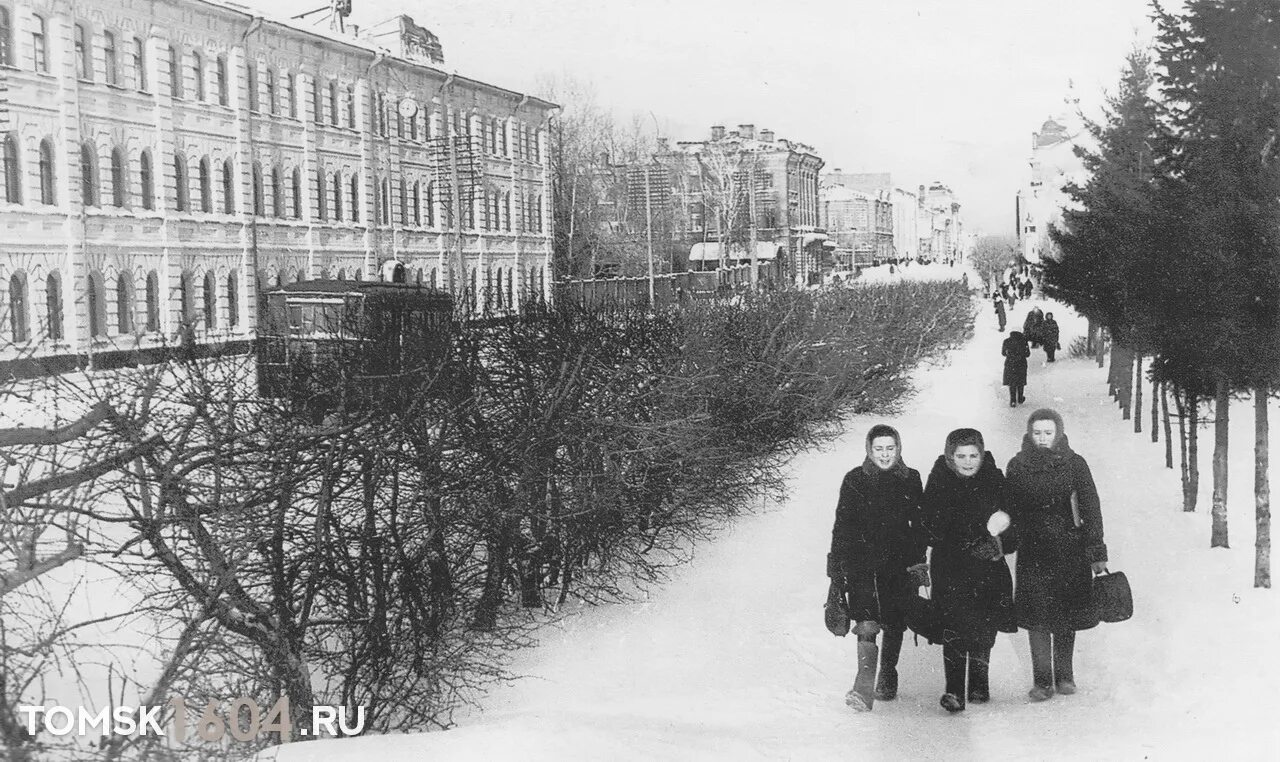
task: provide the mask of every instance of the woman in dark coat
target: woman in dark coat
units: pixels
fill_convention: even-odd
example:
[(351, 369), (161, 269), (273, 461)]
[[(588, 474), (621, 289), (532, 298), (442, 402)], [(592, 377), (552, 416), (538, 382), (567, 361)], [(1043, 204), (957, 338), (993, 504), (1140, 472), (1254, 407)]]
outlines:
[(1057, 349), (1059, 349), (1060, 329), (1053, 316), (1053, 313), (1048, 313), (1043, 323), (1040, 328), (1041, 335), (1048, 362), (1054, 362)]
[(1004, 332), (1006, 325), (1006, 311), (1004, 302), (999, 292), (994, 290), (993, 295), (993, 303), (995, 312), (997, 316), (1000, 332)]
[(1024, 335), (1031, 347), (1035, 347), (1042, 341), (1041, 336), (1041, 330), (1044, 319), (1044, 312), (1038, 307), (1034, 307), (1028, 313), (1024, 321), (1023, 331)]
[(1073, 656), (1076, 631), (1095, 627), (1099, 620), (1091, 604), (1092, 574), (1106, 572), (1107, 553), (1098, 494), (1087, 462), (1070, 448), (1059, 413), (1043, 408), (1031, 414), (1021, 450), (1008, 464), (1006, 486), (1007, 504), (1021, 541), (1016, 570), (1015, 610), (1019, 627), (1029, 630), (1034, 685), (1029, 694), (1033, 701), (1043, 701), (1056, 693), (1074, 694)]
[[(884, 424), (873, 426), (866, 437), (866, 456), (863, 464), (847, 473), (842, 482), (827, 562), (827, 575), (847, 592), (850, 615), (856, 623), (858, 669), (853, 688), (846, 695), (846, 703), (857, 711), (871, 710), (875, 698), (890, 700), (896, 697), (898, 679), (896, 667), (903, 640), (905, 609), (916, 588), (926, 583), (925, 549), (919, 527), (919, 508), (922, 490), (920, 473), (906, 466), (901, 457), (901, 438), (896, 430)], [(883, 652), (876, 645), (876, 635), (883, 630)]]
[(1025, 401), (1024, 391), (1027, 380), (1027, 359), (1030, 355), (1030, 349), (1021, 332), (1017, 331), (1012, 331), (1002, 344), (1002, 353), (1004, 357), (1003, 384), (1009, 387), (1010, 408)]
[(967, 700), (978, 704), (990, 700), (988, 675), (990, 655), (998, 631), (1015, 632), (1012, 579), (1004, 555), (1016, 551), (1016, 536), (1008, 527), (1009, 517), (1002, 511), (1004, 477), (978, 431), (966, 428), (953, 431), (946, 438), (944, 455), (938, 457), (929, 476), (923, 498), (921, 523), (932, 549), (930, 572), (933, 582), (932, 592), (944, 627), (943, 646), (945, 689), (940, 704), (950, 712), (963, 711)]

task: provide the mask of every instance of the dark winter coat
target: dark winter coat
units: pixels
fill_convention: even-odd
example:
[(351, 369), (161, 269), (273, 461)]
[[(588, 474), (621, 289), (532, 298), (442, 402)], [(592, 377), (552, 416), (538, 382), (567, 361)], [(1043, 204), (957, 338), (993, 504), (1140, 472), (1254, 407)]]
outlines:
[(1024, 321), (1023, 330), (1024, 335), (1028, 342), (1035, 344), (1042, 341), (1042, 327), (1044, 320), (1043, 312), (1038, 308), (1032, 308), (1028, 313)]
[(1014, 330), (1004, 341), (1002, 345), (1002, 353), (1004, 357), (1003, 384), (1007, 386), (1025, 387), (1027, 380), (1027, 359), (1031, 354), (1029, 346), (1021, 333)]
[[(1024, 436), (1023, 449), (1007, 465), (1006, 504), (1020, 537), (1015, 604), (1018, 625), (1029, 630), (1058, 632), (1091, 628), (1099, 622), (1090, 604), (1092, 582), (1091, 563), (1108, 560), (1098, 494), (1086, 460), (1071, 450), (1065, 434), (1059, 433), (1053, 449), (1036, 448), (1029, 435)], [(1076, 493), (1081, 525), (1076, 527), (1070, 497)]]
[[(928, 542), (933, 548), (931, 559), (932, 594), (943, 621), (947, 641), (963, 650), (990, 649), (994, 643), (997, 631), (1016, 632), (1012, 580), (1008, 565), (1003, 557), (996, 561), (984, 560), (971, 552), (974, 545), (989, 538), (987, 523), (992, 514), (1003, 508), (1004, 476), (988, 451), (979, 470), (972, 477), (963, 477), (953, 469), (945, 456), (939, 456), (933, 467), (922, 499), (921, 524)], [(1008, 554), (1017, 550), (1017, 528), (1014, 524), (1000, 536), (1003, 553)]]
[(1059, 348), (1060, 332), (1059, 326), (1054, 318), (1046, 318), (1040, 328), (1041, 339), (1046, 347)]
[(923, 489), (919, 472), (900, 463), (890, 470), (881, 470), (868, 459), (863, 465), (847, 473), (842, 483), (832, 535), (831, 554), (844, 572), (851, 616), (855, 621), (872, 621), (894, 629), (902, 629), (905, 604), (915, 592), (905, 569), (925, 561), (925, 549), (919, 527), (919, 507)]
[(1006, 312), (1004, 303), (1001, 299), (997, 298), (994, 301), (994, 309), (1001, 323), (1003, 323), (1006, 317)]

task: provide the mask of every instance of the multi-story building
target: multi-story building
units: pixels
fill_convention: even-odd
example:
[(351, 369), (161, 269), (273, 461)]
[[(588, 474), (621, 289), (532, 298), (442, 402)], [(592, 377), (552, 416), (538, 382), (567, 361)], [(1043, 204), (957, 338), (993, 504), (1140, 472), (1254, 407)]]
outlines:
[(936, 181), (927, 187), (922, 185), (919, 192), (922, 208), (925, 213), (921, 218), (920, 229), (921, 250), (926, 258), (940, 262), (956, 262), (961, 258), (964, 235), (963, 224), (960, 212), (961, 206), (951, 189), (943, 183)]
[(878, 196), (891, 218), (882, 225), (881, 237), (887, 236), (890, 240), (886, 243), (882, 240), (876, 245), (876, 257), (882, 261), (893, 259), (915, 259), (919, 254), (919, 233), (918, 212), (919, 200), (916, 194), (895, 184), (891, 173), (864, 173), (846, 172), (838, 168), (822, 175), (826, 185), (838, 186)]
[[(1022, 256), (1030, 264), (1039, 264), (1046, 248), (1052, 246), (1048, 233), (1050, 225), (1060, 222), (1068, 199), (1063, 189), (1068, 182), (1082, 182), (1087, 174), (1080, 159), (1075, 153), (1076, 145), (1092, 141), (1079, 122), (1078, 117), (1064, 115), (1044, 121), (1039, 131), (1032, 133), (1031, 153), (1026, 184), (1018, 191), (1015, 201), (1016, 230)], [(1068, 105), (1076, 104), (1073, 98), (1068, 95)]]
[(689, 253), (689, 262), (697, 265), (709, 260), (742, 262), (750, 259), (750, 240), (757, 242), (756, 260), (769, 259), (774, 275), (800, 284), (820, 282), (823, 269), (831, 266), (832, 260), (819, 219), (818, 177), (823, 161), (812, 147), (777, 137), (768, 129), (756, 131), (753, 124), (742, 124), (734, 132), (715, 125), (708, 140), (678, 142), (675, 147), (658, 153), (657, 160), (671, 169), (676, 209), (676, 234)]
[(3, 303), (0, 362), (29, 357), (76, 362), (126, 350), (149, 350), (187, 334), (200, 342), (242, 341), (252, 335), (260, 291), (286, 282), (323, 277), (418, 282), (450, 289), (473, 304), (512, 310), (522, 292), (548, 293), (551, 250), (546, 124), (555, 104), (444, 71), (436, 37), (402, 16), (393, 46), (270, 20), (234, 4), (205, 0), (0, 0), (0, 75), (3, 79), (4, 196), (0, 201), (0, 299)]
[[(822, 213), (821, 221), (828, 235), (835, 245), (835, 255), (841, 267), (866, 266), (894, 260), (894, 215), (893, 204), (887, 191), (870, 192), (852, 189), (836, 184), (824, 184), (820, 192)], [(824, 182), (829, 183), (830, 175), (824, 175)]]

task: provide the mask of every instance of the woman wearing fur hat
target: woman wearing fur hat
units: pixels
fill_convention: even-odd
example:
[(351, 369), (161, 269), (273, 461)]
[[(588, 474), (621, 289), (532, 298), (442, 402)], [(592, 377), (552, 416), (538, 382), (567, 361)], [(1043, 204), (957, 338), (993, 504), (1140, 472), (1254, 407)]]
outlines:
[[(856, 623), (858, 667), (853, 688), (846, 694), (846, 703), (857, 711), (871, 710), (875, 698), (890, 700), (897, 696), (897, 663), (903, 641), (905, 606), (917, 587), (927, 582), (924, 552), (918, 525), (922, 486), (919, 472), (906, 466), (901, 457), (901, 438), (896, 430), (884, 424), (873, 426), (866, 437), (866, 457), (860, 466), (848, 472), (842, 482), (827, 562), (827, 575), (847, 593), (850, 616)], [(876, 635), (883, 630), (883, 651), (876, 645)]]
[(922, 501), (922, 526), (933, 549), (930, 563), (934, 597), (944, 627), (943, 644), (945, 691), (939, 703), (950, 712), (964, 711), (967, 701), (984, 704), (990, 697), (988, 673), (990, 653), (998, 631), (1015, 632), (1012, 579), (1003, 555), (1016, 551), (1018, 542), (1003, 507), (1004, 477), (977, 429), (965, 428), (952, 431), (946, 438), (944, 453), (935, 460)]
[(1040, 409), (1030, 416), (1020, 452), (1007, 464), (1007, 503), (1022, 540), (1016, 570), (1015, 610), (1018, 625), (1029, 631), (1034, 685), (1029, 694), (1032, 701), (1042, 701), (1056, 694), (1072, 694), (1076, 691), (1073, 668), (1075, 632), (1096, 626), (1099, 620), (1091, 604), (1092, 574), (1105, 573), (1107, 556), (1099, 497), (1087, 462), (1070, 448), (1061, 416), (1052, 409)]

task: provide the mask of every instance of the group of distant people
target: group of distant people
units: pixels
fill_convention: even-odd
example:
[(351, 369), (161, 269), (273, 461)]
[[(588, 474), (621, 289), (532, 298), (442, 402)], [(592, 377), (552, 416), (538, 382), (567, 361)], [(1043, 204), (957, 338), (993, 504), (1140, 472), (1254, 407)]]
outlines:
[[(1001, 351), (1004, 361), (1002, 382), (1009, 388), (1009, 407), (1015, 407), (1025, 402), (1025, 388), (1027, 381), (1027, 364), (1033, 348), (1043, 347), (1048, 362), (1056, 362), (1056, 353), (1060, 348), (1060, 328), (1051, 312), (1046, 314), (1037, 305), (1027, 312), (1021, 331), (1014, 330), (1002, 343)], [(1013, 273), (1007, 282), (1002, 282), (990, 294), (1000, 333), (1005, 332), (1009, 311), (1019, 298), (1029, 299), (1033, 291), (1033, 283), (1029, 276)]]
[[(951, 714), (990, 700), (989, 665), (996, 633), (1029, 630), (1033, 684), (1028, 696), (1033, 702), (1076, 692), (1073, 658), (1076, 631), (1095, 627), (1099, 621), (1089, 602), (1093, 575), (1106, 573), (1107, 555), (1098, 493), (1086, 461), (1069, 447), (1061, 415), (1045, 408), (1030, 415), (1020, 449), (1002, 473), (978, 430), (966, 427), (950, 432), (924, 486), (919, 472), (903, 463), (901, 435), (889, 425), (875, 425), (867, 433), (865, 461), (845, 475), (840, 490), (826, 570), (834, 590), (844, 597), (857, 639), (857, 674), (845, 702), (856, 711), (870, 710), (875, 700), (892, 700), (898, 695), (898, 662), (917, 587), (932, 585), (932, 599), (941, 622), (945, 687), (939, 704)], [(1017, 551), (1016, 588), (1004, 556)]]

